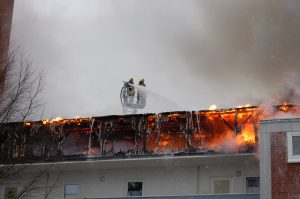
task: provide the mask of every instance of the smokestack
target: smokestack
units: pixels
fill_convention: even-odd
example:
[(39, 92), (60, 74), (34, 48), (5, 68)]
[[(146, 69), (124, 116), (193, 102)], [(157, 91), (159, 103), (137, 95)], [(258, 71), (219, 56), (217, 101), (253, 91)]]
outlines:
[(13, 14), (14, 0), (0, 0), (0, 71), (0, 86), (1, 92), (2, 94), (2, 90), (5, 79), (5, 75), (4, 77), (3, 72), (4, 67), (7, 62), (10, 39), (10, 37), (12, 18)]

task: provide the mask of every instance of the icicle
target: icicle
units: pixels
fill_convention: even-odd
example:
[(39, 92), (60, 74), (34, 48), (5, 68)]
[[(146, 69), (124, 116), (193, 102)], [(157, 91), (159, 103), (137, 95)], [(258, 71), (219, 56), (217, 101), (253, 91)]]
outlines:
[(158, 113), (155, 121), (155, 126), (156, 128), (155, 129), (157, 133), (156, 143), (157, 142), (159, 142), (160, 134), (160, 132), (161, 128), (160, 130), (161, 120), (161, 115), (159, 114)]
[(91, 155), (91, 135), (93, 131), (93, 125), (95, 120), (94, 117), (90, 126), (89, 142), (88, 147), (88, 157), (91, 157), (92, 153)]
[(197, 129), (199, 133), (201, 132), (200, 127), (199, 117), (199, 113), (200, 112), (196, 113), (196, 119), (197, 125)]

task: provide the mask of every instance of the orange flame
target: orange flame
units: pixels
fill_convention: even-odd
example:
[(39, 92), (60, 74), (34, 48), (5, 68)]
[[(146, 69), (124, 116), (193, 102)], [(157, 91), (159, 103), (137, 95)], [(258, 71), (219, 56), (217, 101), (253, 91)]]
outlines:
[(290, 109), (290, 105), (285, 102), (283, 104), (278, 107), (281, 111), (288, 111)]
[(30, 126), (32, 124), (29, 122), (25, 122), (24, 125), (26, 126)]
[(242, 133), (243, 141), (249, 143), (255, 143), (255, 134), (253, 125), (247, 125), (243, 128)]
[(210, 111), (212, 111), (217, 109), (217, 106), (213, 104), (213, 106), (212, 104), (209, 108)]

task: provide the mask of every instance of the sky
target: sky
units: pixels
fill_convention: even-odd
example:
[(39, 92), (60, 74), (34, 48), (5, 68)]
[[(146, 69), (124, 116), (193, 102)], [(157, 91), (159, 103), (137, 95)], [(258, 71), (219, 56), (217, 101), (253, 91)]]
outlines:
[(29, 56), (36, 70), (43, 70), (45, 74), (45, 85), (40, 98), (44, 104), (42, 118), (51, 118), (59, 116), (66, 118), (109, 115), (122, 113), (119, 93), (124, 81), (134, 77), (136, 84), (140, 78), (144, 78), (148, 90), (147, 107), (140, 112), (159, 112), (175, 110), (203, 110), (214, 104), (221, 108), (227, 108), (250, 103), (256, 105), (272, 99), (279, 103), (290, 95), (299, 96), (300, 74), (300, 0), (228, 0), (224, 1), (214, 0), (101, 0), (15, 0), (11, 42)]

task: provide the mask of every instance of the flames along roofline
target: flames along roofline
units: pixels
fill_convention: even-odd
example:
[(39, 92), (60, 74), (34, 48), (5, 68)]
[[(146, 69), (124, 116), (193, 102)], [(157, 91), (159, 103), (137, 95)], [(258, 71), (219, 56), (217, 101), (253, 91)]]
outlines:
[[(72, 127), (67, 125), (78, 122), (79, 125), (83, 125), (84, 130), (90, 133), (89, 136), (88, 146), (90, 146), (92, 138), (92, 132), (94, 129), (99, 127), (101, 130), (98, 132), (102, 132), (102, 127), (106, 127), (106, 123), (101, 122), (110, 122), (110, 120), (129, 119), (131, 122), (131, 119), (143, 119), (147, 118), (151, 122), (157, 122), (156, 119), (162, 116), (165, 117), (173, 118), (173, 116), (178, 117), (185, 120), (184, 128), (190, 128), (189, 120), (191, 122), (190, 116), (195, 115), (201, 115), (205, 117), (209, 116), (216, 116), (221, 117), (220, 115), (224, 114), (235, 115), (234, 119), (237, 120), (237, 114), (242, 114), (247, 113), (248, 115), (245, 121), (247, 121), (252, 114), (258, 110), (260, 111), (257, 106), (253, 106), (249, 107), (245, 107), (226, 109), (208, 110), (200, 111), (183, 111), (165, 112), (156, 114), (152, 113), (143, 114), (125, 115), (114, 115), (98, 117), (82, 118), (77, 118), (66, 120), (59, 118), (59, 120), (54, 120), (45, 122), (42, 120), (35, 123), (26, 123), (25, 121), (25, 126), (29, 126), (37, 124), (37, 128), (44, 124), (50, 124), (50, 129), (52, 122), (55, 126), (56, 124), (61, 125), (67, 124), (66, 126), (67, 128)], [(204, 147), (206, 149), (204, 153), (201, 148), (197, 145), (198, 151), (193, 147), (190, 147), (187, 143), (187, 139), (191, 138), (182, 138), (186, 140), (182, 143), (186, 146), (180, 145), (180, 152), (173, 151), (169, 154), (165, 155), (159, 151), (158, 151), (157, 155), (154, 147), (158, 147), (157, 150), (165, 147), (160, 145), (160, 143), (156, 141), (156, 145), (145, 149), (140, 148), (137, 152), (146, 150), (147, 151), (146, 155), (139, 156), (139, 153), (134, 152), (134, 156), (132, 156), (131, 151), (126, 151), (130, 156), (119, 157), (120, 154), (116, 151), (113, 151), (113, 156), (105, 153), (108, 151), (103, 150), (104, 145), (100, 143), (100, 148), (101, 158), (95, 158), (91, 155), (91, 159), (96, 160), (105, 160), (107, 156), (110, 159), (118, 159), (143, 158), (147, 158), (172, 156), (197, 156), (200, 152), (202, 157), (206, 152), (206, 154), (210, 153), (208, 146)], [(81, 157), (80, 160), (89, 160), (89, 157), (82, 157), (87, 155), (87, 153), (81, 153), (75, 152), (74, 155), (69, 156), (65, 154), (66, 158), (58, 159), (52, 159), (52, 156), (47, 156), (47, 162), (71, 161), (73, 162), (79, 160), (78, 157)], [(32, 162), (36, 163), (39, 162), (44, 162), (42, 156), (35, 154), (33, 157)], [(136, 123), (133, 128), (135, 129), (134, 134), (144, 139), (146, 134), (142, 134), (138, 133)], [(225, 123), (225, 125), (229, 125), (229, 129), (231, 127), (231, 130), (235, 132), (237, 123), (236, 121), (233, 128), (227, 123), (223, 117), (221, 118)], [(101, 136), (101, 140), (109, 139), (113, 136), (118, 136), (120, 135), (115, 133), (105, 137)], [(244, 146), (246, 151), (249, 149), (253, 151), (252, 144), (250, 146), (245, 142), (246, 145)], [(35, 156), (41, 157), (40, 159), (36, 159)], [(154, 150), (155, 155), (151, 156)], [(100, 119), (100, 128), (98, 124)], [(96, 121), (96, 125), (94, 125), (94, 121)], [(22, 125), (22, 123), (18, 123), (18, 125)], [(240, 150), (238, 154), (242, 153)], [(133, 127), (130, 125), (130, 129)], [(90, 147), (88, 151), (90, 153)], [(219, 155), (218, 153), (216, 154), (213, 155)], [(21, 155), (17, 157), (22, 157)], [(148, 123), (145, 124), (148, 126)], [(108, 130), (110, 129), (109, 125)], [(135, 120), (132, 121), (135, 122)], [(189, 131), (183, 131), (188, 132)], [(230, 155), (236, 155), (235, 154)]]
[[(159, 116), (175, 114), (218, 114), (222, 113), (224, 114), (228, 114), (236, 112), (251, 111), (261, 108), (263, 108), (259, 106), (249, 106), (245, 107), (229, 108), (210, 110), (202, 110), (182, 111), (172, 111), (168, 112), (152, 113), (131, 114), (123, 115), (108, 115), (100, 116), (73, 118), (62, 119), (59, 121), (72, 122), (77, 120), (81, 120), (88, 121), (94, 119), (109, 120), (115, 118), (121, 117), (122, 118), (141, 117), (142, 116), (146, 117), (153, 116)], [(271, 106), (275, 109), (279, 109), (282, 106), (286, 106), (291, 108), (296, 107), (299, 105), (289, 104), (284, 104), (282, 105), (277, 105)], [(25, 121), (22, 123), (40, 123), (49, 119), (46, 119), (42, 120)], [(18, 124), (21, 122), (10, 122), (7, 124)]]

